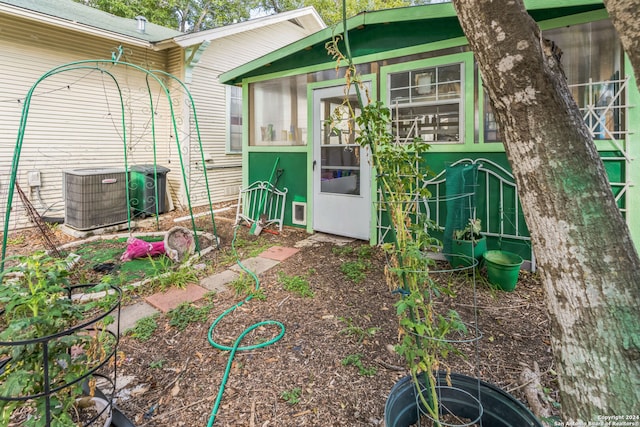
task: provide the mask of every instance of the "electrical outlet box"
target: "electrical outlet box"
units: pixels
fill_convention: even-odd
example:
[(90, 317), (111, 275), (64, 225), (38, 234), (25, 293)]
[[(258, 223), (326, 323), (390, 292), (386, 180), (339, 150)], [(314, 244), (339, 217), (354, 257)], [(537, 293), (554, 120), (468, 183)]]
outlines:
[(36, 170), (32, 170), (27, 172), (27, 176), (28, 184), (31, 187), (40, 187), (41, 185), (41, 176), (40, 171)]

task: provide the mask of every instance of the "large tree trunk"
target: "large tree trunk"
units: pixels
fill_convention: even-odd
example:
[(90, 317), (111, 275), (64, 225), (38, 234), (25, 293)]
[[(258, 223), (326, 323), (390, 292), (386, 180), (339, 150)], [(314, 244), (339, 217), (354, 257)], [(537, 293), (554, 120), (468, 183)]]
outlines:
[(598, 415), (640, 415), (640, 261), (625, 223), (615, 203), (601, 160), (587, 128), (571, 95), (557, 59), (559, 52), (553, 44), (542, 39), (538, 26), (527, 13), (522, 0), (508, 1), (486, 0), (453, 0), (460, 22), (475, 54), (503, 136), (507, 155), (513, 170), (547, 296), (547, 302), (552, 322), (552, 345), (558, 366), (563, 418), (567, 421), (596, 421)]
[[(630, 60), (636, 76), (640, 76), (640, 19), (638, 19), (638, 12), (640, 9), (640, 0), (604, 0), (605, 5), (624, 48)], [(640, 90), (640, 78), (636, 78), (636, 83)]]

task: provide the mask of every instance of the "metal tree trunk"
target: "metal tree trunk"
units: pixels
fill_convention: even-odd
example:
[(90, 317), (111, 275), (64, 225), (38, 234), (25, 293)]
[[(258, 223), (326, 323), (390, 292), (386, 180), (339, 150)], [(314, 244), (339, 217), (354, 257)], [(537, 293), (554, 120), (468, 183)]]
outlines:
[(567, 421), (597, 421), (599, 415), (640, 415), (640, 261), (625, 223), (615, 203), (601, 160), (587, 128), (569, 91), (558, 61), (560, 53), (555, 45), (543, 39), (537, 25), (526, 12), (522, 1), (478, 0), (474, 1), (454, 0), (460, 22), (475, 54), (504, 138), (506, 152), (515, 176), (547, 295), (548, 308), (552, 322), (552, 344), (559, 371), (563, 418)]

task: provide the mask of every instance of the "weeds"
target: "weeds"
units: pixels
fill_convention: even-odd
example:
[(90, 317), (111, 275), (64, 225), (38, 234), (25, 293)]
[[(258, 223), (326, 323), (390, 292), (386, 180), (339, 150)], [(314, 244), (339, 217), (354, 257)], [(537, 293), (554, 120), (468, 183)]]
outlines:
[(242, 272), (236, 279), (229, 283), (229, 285), (234, 291), (236, 296), (250, 295), (251, 291), (255, 284), (254, 279), (250, 276)]
[(160, 360), (152, 361), (149, 365), (149, 367), (152, 369), (159, 369), (163, 368), (163, 367), (166, 362), (166, 360), (162, 359), (158, 359)]
[(362, 360), (362, 354), (353, 354), (349, 355), (342, 360), (341, 363), (344, 366), (349, 366), (351, 365), (357, 367), (360, 375), (365, 376), (374, 376), (377, 372), (377, 368), (373, 367), (366, 368), (363, 364), (361, 358)]
[(369, 263), (359, 259), (355, 261), (347, 261), (341, 264), (340, 269), (343, 274), (350, 280), (355, 283), (360, 283), (365, 280), (366, 276), (366, 272), (369, 267)]
[(140, 319), (137, 321), (135, 327), (127, 330), (125, 333), (126, 335), (130, 335), (131, 337), (140, 341), (148, 341), (156, 330), (158, 326), (157, 321), (156, 323), (157, 314)]
[(253, 240), (248, 240), (242, 237), (237, 237), (234, 246), (237, 250), (240, 249), (244, 256), (249, 257), (254, 257), (258, 255), (271, 247), (271, 244), (262, 237), (258, 237), (257, 239)]
[[(305, 277), (297, 276), (290, 276), (281, 271), (278, 275), (279, 280), (285, 290), (291, 292), (295, 293), (302, 297), (306, 297), (313, 298), (315, 295), (311, 289), (308, 281)], [(307, 273), (306, 277), (310, 275), (310, 273)]]
[(373, 249), (367, 245), (363, 245), (356, 248), (349, 246), (331, 248), (333, 253), (339, 256), (351, 256), (355, 255), (357, 260), (345, 261), (341, 264), (340, 269), (343, 274), (354, 283), (359, 283), (365, 280), (367, 270), (369, 269), (370, 263), (369, 259), (372, 257)]
[(183, 289), (190, 283), (192, 283), (198, 280), (198, 278), (194, 271), (190, 268), (181, 266), (175, 267), (172, 260), (163, 256), (164, 257), (153, 258), (149, 258), (155, 273), (151, 283), (152, 287), (161, 291), (164, 291), (170, 287), (174, 286)]
[(169, 325), (176, 327), (182, 332), (189, 324), (199, 322), (205, 322), (213, 306), (208, 304), (201, 307), (198, 307), (191, 303), (183, 302), (175, 308), (167, 312), (167, 315), (169, 319)]
[(355, 325), (354, 324), (351, 318), (339, 317), (339, 320), (348, 325), (338, 333), (344, 334), (355, 337), (359, 345), (366, 338), (372, 338), (375, 334), (375, 333), (381, 329), (378, 327), (363, 328)]
[(353, 254), (354, 251), (352, 247), (348, 246), (344, 246), (340, 247), (333, 247), (332, 249), (332, 253), (339, 256), (349, 255)]
[(290, 390), (285, 391), (280, 394), (280, 397), (288, 403), (288, 404), (293, 405), (299, 403), (301, 394), (301, 388), (297, 387)]
[(16, 246), (23, 245), (26, 241), (26, 237), (23, 235), (19, 235), (15, 237), (8, 237), (7, 240), (7, 245), (10, 246)]

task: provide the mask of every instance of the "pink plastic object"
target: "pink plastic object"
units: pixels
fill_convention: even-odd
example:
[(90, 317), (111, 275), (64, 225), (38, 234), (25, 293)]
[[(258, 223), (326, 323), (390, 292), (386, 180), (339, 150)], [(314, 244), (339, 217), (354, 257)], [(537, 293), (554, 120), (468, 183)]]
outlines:
[(120, 259), (123, 262), (138, 258), (141, 258), (149, 256), (154, 256), (162, 254), (165, 254), (164, 241), (152, 242), (148, 242), (131, 236), (127, 241), (127, 249), (122, 255)]

